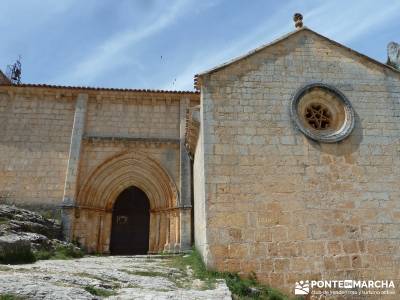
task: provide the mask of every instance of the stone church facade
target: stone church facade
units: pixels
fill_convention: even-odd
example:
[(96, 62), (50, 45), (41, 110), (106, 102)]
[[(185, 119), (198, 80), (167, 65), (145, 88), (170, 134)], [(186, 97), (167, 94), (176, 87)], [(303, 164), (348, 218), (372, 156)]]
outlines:
[(1, 132), (0, 167), (1, 196), (3, 201), (40, 209), (62, 207), (64, 233), (67, 238), (78, 241), (90, 252), (108, 253), (110, 249), (111, 226), (113, 206), (119, 194), (131, 186), (137, 187), (146, 193), (150, 207), (148, 252), (157, 253), (165, 250), (174, 252), (190, 248), (191, 226), (190, 160), (185, 150), (184, 139), (186, 109), (199, 103), (199, 97), (197, 92), (174, 92), (77, 88), (34, 85), (17, 85), (2, 85), (0, 95)]
[(110, 253), (118, 235), (139, 233), (112, 231), (129, 224), (131, 215), (116, 214), (116, 204), (126, 189), (134, 187), (142, 191), (148, 202), (146, 251), (150, 253), (185, 251), (194, 243), (209, 268), (246, 274), (253, 272), (263, 282), (292, 292), (296, 280), (394, 280), (398, 291), (400, 278), (400, 72), (335, 42), (305, 27), (301, 28), (238, 59), (196, 76), (195, 84), (199, 92), (180, 92), (102, 89), (23, 84), (11, 85), (4, 78), (0, 90), (0, 196), (6, 201), (29, 205), (62, 207), (65, 237), (78, 241), (92, 252)]

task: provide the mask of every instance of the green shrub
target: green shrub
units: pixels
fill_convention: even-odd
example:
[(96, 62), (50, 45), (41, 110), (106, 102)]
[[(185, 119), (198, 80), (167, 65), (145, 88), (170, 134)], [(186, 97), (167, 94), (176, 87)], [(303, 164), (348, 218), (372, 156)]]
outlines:
[(173, 266), (185, 271), (188, 265), (193, 271), (195, 277), (207, 283), (209, 287), (215, 283), (217, 279), (224, 279), (228, 287), (233, 295), (234, 299), (241, 299), (246, 300), (255, 299), (278, 300), (284, 300), (289, 299), (288, 297), (279, 291), (268, 286), (260, 284), (257, 280), (255, 272), (253, 272), (246, 278), (242, 278), (236, 273), (211, 271), (207, 270), (198, 251), (194, 249), (190, 254), (182, 256), (177, 256), (173, 261)]
[(154, 271), (142, 271), (136, 270), (138, 271), (132, 270), (131, 270), (124, 269), (120, 270), (128, 274), (141, 276), (152, 277), (167, 277), (168, 275), (168, 274), (160, 272)]
[(83, 251), (81, 249), (77, 248), (72, 245), (67, 245), (69, 246), (58, 246), (55, 251), (54, 254), (53, 258), (56, 259), (63, 259), (78, 258), (82, 258), (84, 255)]
[(34, 253), (36, 260), (46, 260), (51, 259), (52, 255), (53, 257), (53, 252), (46, 250), (39, 250)]
[(24, 248), (26, 247), (19, 249), (14, 248), (10, 249), (4, 249), (2, 253), (0, 255), (0, 263), (3, 264), (21, 264), (32, 263), (36, 261), (35, 255), (33, 253), (30, 248)]
[(113, 295), (116, 295), (116, 292), (111, 290), (112, 291), (101, 288), (97, 288), (92, 286), (86, 286), (85, 289), (88, 292), (93, 295), (98, 296), (105, 297), (109, 297)]
[(0, 225), (3, 224), (8, 224), (10, 221), (11, 220), (6, 217), (0, 217)]
[(12, 294), (0, 294), (0, 300), (22, 300), (25, 298)]
[(82, 250), (78, 249), (71, 245), (66, 246), (59, 246), (54, 250), (41, 250), (33, 252), (28, 248), (13, 248), (5, 249), (0, 255), (0, 264), (21, 264), (32, 263), (38, 260), (59, 259), (65, 259), (80, 258), (84, 256), (84, 252)]
[(60, 220), (59, 214), (55, 212), (52, 210), (41, 210), (37, 212), (45, 219), (50, 220)]
[(60, 245), (54, 250), (42, 250), (35, 252), (35, 256), (37, 260), (58, 259), (63, 259), (80, 258), (84, 256), (84, 254), (82, 250), (78, 249), (71, 245), (66, 246), (62, 246)]

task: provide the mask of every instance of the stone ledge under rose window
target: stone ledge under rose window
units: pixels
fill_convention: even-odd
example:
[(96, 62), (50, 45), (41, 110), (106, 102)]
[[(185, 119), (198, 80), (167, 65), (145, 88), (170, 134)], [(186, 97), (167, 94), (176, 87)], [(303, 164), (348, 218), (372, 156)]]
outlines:
[(301, 88), (295, 95), (292, 100), (291, 107), (291, 116), (296, 125), (304, 135), (316, 141), (331, 143), (340, 141), (347, 137), (352, 131), (354, 127), (354, 112), (350, 102), (338, 89), (321, 83), (313, 83)]

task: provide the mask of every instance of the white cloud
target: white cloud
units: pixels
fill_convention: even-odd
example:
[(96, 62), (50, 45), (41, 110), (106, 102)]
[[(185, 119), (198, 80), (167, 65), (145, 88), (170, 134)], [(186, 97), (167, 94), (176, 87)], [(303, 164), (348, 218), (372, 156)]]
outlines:
[(303, 4), (295, 8), (293, 3), (284, 6), (276, 13), (267, 19), (267, 21), (262, 23), (250, 33), (240, 36), (230, 45), (225, 45), (224, 51), (218, 51), (216, 47), (212, 47), (200, 49), (195, 53), (191, 64), (181, 71), (174, 84), (166, 81), (163, 85), (164, 89), (193, 89), (193, 75), (211, 68), (228, 61), (266, 43), (272, 41), (276, 38), (294, 29), (292, 21), (287, 19), (288, 12), (305, 11), (304, 16), (304, 24), (312, 29), (317, 31), (330, 38), (335, 39), (342, 43), (350, 42), (354, 39), (366, 34), (372, 29), (383, 25), (388, 21), (400, 15), (400, 2), (388, 4), (380, 3), (373, 1), (369, 2), (347, 1), (324, 1), (319, 5), (308, 6)]
[(398, 18), (400, 14), (400, 1), (395, 2), (381, 1), (338, 1), (327, 1), (324, 5), (320, 7), (318, 14), (309, 19), (312, 27), (327, 36), (343, 43), (350, 43), (355, 39), (367, 34), (373, 29), (381, 27), (394, 18)]
[[(162, 82), (157, 82), (144, 76), (135, 83), (147, 85), (147, 80), (151, 81), (151, 86), (159, 86), (165, 89), (193, 89), (193, 75), (230, 60), (278, 37), (294, 29), (291, 17), (293, 13), (298, 11), (304, 13), (304, 24), (328, 37), (343, 43), (351, 43), (361, 37), (369, 37), (369, 32), (382, 28), (400, 15), (400, 1), (382, 0), (378, 1), (352, 0), (337, 0), (333, 1), (319, 0), (313, 1), (288, 1), (284, 4), (280, 4), (278, 11), (265, 11), (265, 18), (249, 32), (238, 31), (234, 40), (221, 42), (209, 36), (199, 36), (205, 42), (199, 47), (193, 47), (183, 50), (177, 48), (175, 54), (178, 58), (181, 51), (190, 51), (191, 55), (190, 62), (182, 67), (173, 66), (168, 69), (168, 74), (179, 74), (175, 80), (166, 79)], [(101, 77), (106, 77), (107, 73), (121, 69), (125, 73), (124, 67), (128, 66), (140, 72), (146, 68), (146, 59), (141, 60), (130, 52), (134, 49), (144, 50), (141, 43), (146, 43), (146, 39), (152, 38), (165, 30), (183, 16), (194, 15), (207, 21), (208, 13), (213, 10), (223, 10), (225, 6), (230, 4), (230, 0), (206, 0), (198, 2), (191, 0), (158, 0), (153, 2), (147, 13), (140, 16), (147, 18), (140, 24), (131, 24), (130, 28), (111, 36), (100, 44), (91, 51), (84, 53), (83, 59), (70, 66), (67, 66), (57, 78), (52, 78), (51, 83), (87, 85), (93, 85)], [(24, 36), (35, 35), (41, 28), (41, 24), (51, 24), (52, 20), (63, 16), (80, 5), (79, 0), (1, 0), (5, 3), (0, 10), (0, 29), (9, 23), (19, 28), (12, 27), (13, 31), (20, 33), (14, 37), (23, 40)], [(85, 0), (85, 5), (97, 5), (97, 0)], [(9, 22), (19, 18), (25, 22)], [(7, 41), (13, 41), (13, 36), (8, 36)], [(132, 20), (135, 21), (135, 14), (132, 12)], [(74, 45), (78, 48), (72, 51), (79, 51), (79, 45)], [(39, 16), (32, 21), (32, 16)]]
[[(0, 11), (0, 24), (7, 20), (19, 20), (19, 22), (25, 25), (27, 20), (31, 20), (34, 16), (35, 20), (35, 24), (42, 22), (46, 19), (53, 16), (57, 14), (63, 13), (76, 5), (80, 5), (78, 0), (60, 0), (56, 1), (52, 0), (32, 0), (28, 1), (18, 0), (2, 0), (2, 3)], [(29, 25), (32, 25), (31, 21)]]
[(86, 56), (86, 58), (76, 64), (73, 69), (54, 81), (65, 82), (78, 82), (84, 84), (90, 84), (99, 76), (104, 75), (109, 69), (118, 65), (122, 65), (125, 60), (124, 56), (127, 49), (140, 41), (149, 37), (161, 31), (174, 22), (180, 16), (187, 6), (189, 2), (188, 0), (177, 0), (173, 2), (170, 1), (168, 6), (163, 5), (157, 12), (153, 13), (148, 19), (149, 21), (145, 24), (141, 24), (140, 28), (131, 29), (117, 35), (111, 37)]
[(289, 6), (285, 6), (273, 15), (269, 17), (251, 32), (247, 32), (241, 36), (239, 36), (229, 44), (223, 45), (224, 49), (221, 51), (221, 45), (210, 45), (197, 50), (197, 52), (193, 54), (192, 63), (184, 69), (176, 79), (175, 83), (169, 82), (165, 82), (162, 86), (163, 89), (180, 89), (189, 90), (193, 89), (193, 76), (198, 73), (202, 72), (215, 66), (226, 62), (268, 42), (293, 29), (293, 23), (285, 22), (286, 26), (281, 23), (287, 19), (286, 15), (289, 8)]

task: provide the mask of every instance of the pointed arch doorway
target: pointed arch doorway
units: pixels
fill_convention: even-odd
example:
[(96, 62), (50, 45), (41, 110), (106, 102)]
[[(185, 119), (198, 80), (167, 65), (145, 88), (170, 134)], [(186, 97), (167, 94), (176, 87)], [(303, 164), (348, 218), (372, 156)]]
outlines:
[(180, 230), (181, 214), (186, 213), (188, 209), (180, 207), (179, 197), (176, 185), (169, 174), (158, 161), (146, 154), (138, 151), (121, 153), (109, 158), (90, 173), (79, 190), (75, 207), (70, 210), (65, 209), (65, 220), (72, 223), (72, 229), (70, 239), (79, 241), (89, 252), (112, 253), (111, 242), (113, 219), (113, 211), (116, 201), (120, 194), (130, 187), (137, 187), (147, 195), (149, 204), (149, 234), (148, 253), (153, 254), (165, 251), (180, 251), (181, 235)]
[(149, 250), (150, 209), (150, 205), (148, 197), (141, 189), (131, 186), (120, 193), (115, 202), (112, 212), (112, 225), (110, 247), (111, 254), (126, 255), (132, 255), (147, 254)]

